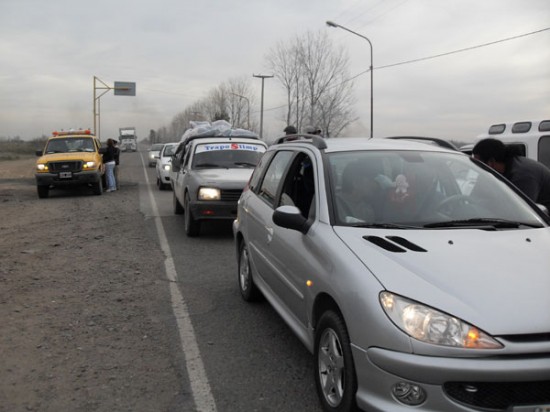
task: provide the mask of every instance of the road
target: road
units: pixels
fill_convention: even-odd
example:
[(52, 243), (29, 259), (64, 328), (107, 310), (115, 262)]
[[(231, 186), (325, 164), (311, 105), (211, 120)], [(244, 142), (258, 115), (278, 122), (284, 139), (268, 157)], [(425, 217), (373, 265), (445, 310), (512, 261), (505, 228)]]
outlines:
[[(188, 238), (183, 230), (184, 217), (173, 213), (172, 191), (159, 191), (155, 185), (155, 169), (146, 167), (146, 152), (122, 154), (126, 176), (133, 176), (138, 179), (140, 203), (146, 224), (153, 226), (156, 216), (162, 224), (177, 275), (177, 283), (188, 312), (213, 400), (218, 411), (319, 411), (320, 407), (315, 390), (312, 365), (313, 358), (267, 302), (252, 304), (244, 302), (240, 297), (237, 285), (237, 264), (230, 223), (213, 222), (203, 225), (201, 236), (197, 238)], [(152, 241), (159, 242), (155, 235), (156, 231), (151, 227)], [(209, 395), (194, 394), (200, 398)]]

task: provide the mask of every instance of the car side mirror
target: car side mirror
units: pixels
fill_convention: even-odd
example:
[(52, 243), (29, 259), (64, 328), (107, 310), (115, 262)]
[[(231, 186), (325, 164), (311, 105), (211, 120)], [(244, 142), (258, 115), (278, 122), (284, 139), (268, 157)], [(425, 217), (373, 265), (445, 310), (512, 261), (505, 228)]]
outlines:
[(153, 157), (156, 159), (160, 159), (160, 155), (157, 155)]
[(42, 150), (36, 150), (35, 154), (39, 157), (42, 156), (43, 152)]
[(278, 226), (289, 229), (298, 231), (304, 234), (308, 232), (310, 226), (308, 220), (303, 216), (298, 208), (294, 206), (284, 205), (286, 206), (281, 206), (276, 209), (273, 214), (273, 222)]

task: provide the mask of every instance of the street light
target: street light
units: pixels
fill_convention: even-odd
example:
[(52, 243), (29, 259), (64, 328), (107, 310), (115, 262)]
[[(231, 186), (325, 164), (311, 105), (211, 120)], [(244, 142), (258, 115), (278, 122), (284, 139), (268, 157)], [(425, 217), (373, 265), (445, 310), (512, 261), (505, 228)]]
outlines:
[(236, 93), (230, 92), (229, 93), (238, 97), (246, 100), (247, 104), (247, 110), (248, 108), (247, 117), (247, 129), (250, 130), (250, 102), (248, 98), (242, 95)]
[(371, 41), (365, 36), (355, 32), (345, 27), (331, 21), (326, 21), (326, 23), (329, 27), (340, 28), (358, 36), (364, 39), (369, 43), (370, 49), (370, 80), (371, 84), (370, 97), (370, 124), (371, 122), (370, 138), (373, 138), (373, 49)]
[(271, 75), (257, 75), (253, 74), (253, 77), (260, 78), (261, 78), (262, 82), (261, 91), (261, 105), (260, 126), (260, 139), (263, 139), (263, 117), (264, 97), (264, 80), (267, 78), (272, 78), (275, 76)]

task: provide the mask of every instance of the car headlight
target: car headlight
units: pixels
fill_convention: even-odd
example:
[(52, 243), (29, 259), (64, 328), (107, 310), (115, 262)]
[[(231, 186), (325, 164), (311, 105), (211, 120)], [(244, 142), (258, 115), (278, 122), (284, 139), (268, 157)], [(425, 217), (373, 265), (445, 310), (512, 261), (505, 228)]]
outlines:
[(500, 343), (479, 329), (459, 319), (422, 304), (388, 292), (381, 292), (380, 301), (384, 310), (391, 320), (402, 330), (410, 336), (423, 342), (439, 345), (473, 349), (498, 349), (503, 347)]
[(38, 172), (47, 172), (49, 169), (47, 164), (43, 164), (41, 163), (36, 165), (36, 168)]
[(220, 190), (215, 188), (201, 187), (198, 192), (198, 200), (220, 200)]
[(165, 171), (170, 171), (171, 169), (171, 165), (169, 164), (164, 165), (163, 167)]
[(96, 163), (93, 161), (88, 161), (83, 164), (83, 169), (92, 169), (96, 168)]

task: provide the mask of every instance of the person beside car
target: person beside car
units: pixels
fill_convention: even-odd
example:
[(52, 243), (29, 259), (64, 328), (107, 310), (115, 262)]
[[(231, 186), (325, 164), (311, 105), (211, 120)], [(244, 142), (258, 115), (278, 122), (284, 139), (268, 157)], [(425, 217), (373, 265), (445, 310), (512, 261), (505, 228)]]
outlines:
[(117, 150), (114, 143), (114, 139), (107, 139), (107, 146), (103, 154), (103, 162), (105, 166), (105, 170), (106, 178), (107, 188), (106, 192), (111, 192), (116, 190), (116, 182), (115, 178), (114, 171), (116, 164)]
[(473, 148), (472, 155), (475, 159), (479, 160), (503, 175), (527, 196), (536, 203), (545, 206), (550, 212), (550, 169), (543, 164), (532, 159), (520, 155), (515, 151), (513, 147), (507, 146), (498, 139), (490, 138), (486, 138), (478, 142)]

